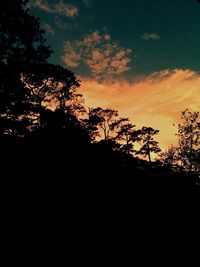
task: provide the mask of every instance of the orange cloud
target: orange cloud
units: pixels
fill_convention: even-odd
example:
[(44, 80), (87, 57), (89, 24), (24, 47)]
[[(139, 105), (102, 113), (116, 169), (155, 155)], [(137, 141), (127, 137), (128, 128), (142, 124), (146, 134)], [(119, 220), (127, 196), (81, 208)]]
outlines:
[(97, 31), (92, 33), (79, 40), (72, 41), (66, 41), (64, 45), (64, 54), (61, 58), (65, 65), (72, 68), (78, 67), (82, 63), (88, 68), (93, 76), (97, 79), (105, 79), (109, 77), (113, 77), (120, 74), (124, 73), (130, 69), (129, 64), (131, 60), (130, 60), (129, 56), (131, 52), (131, 49), (128, 49), (121, 46), (118, 43), (111, 40), (111, 36), (107, 33), (105, 34), (101, 34)]
[(64, 0), (57, 1), (59, 2), (55, 4), (50, 4), (48, 3), (44, 0), (30, 0), (30, 4), (31, 6), (42, 10), (48, 13), (63, 15), (67, 16), (68, 17), (72, 18), (76, 16), (78, 16), (78, 8), (75, 6), (70, 4), (66, 4), (62, 1)]
[(162, 149), (166, 149), (170, 145), (175, 143), (177, 139), (175, 135), (176, 129), (172, 124), (178, 122), (182, 110), (189, 108), (196, 111), (200, 110), (200, 75), (190, 70), (177, 70), (171, 71), (166, 70), (151, 75), (137, 82), (130, 83), (126, 81), (110, 83), (106, 82), (100, 83), (92, 79), (82, 79), (82, 85), (80, 89), (86, 101), (86, 105), (90, 107), (100, 106), (104, 108), (113, 108), (119, 111), (120, 115), (124, 117), (129, 117), (133, 124), (135, 124), (138, 128), (142, 126), (151, 126), (161, 131), (157, 139), (160, 143)]

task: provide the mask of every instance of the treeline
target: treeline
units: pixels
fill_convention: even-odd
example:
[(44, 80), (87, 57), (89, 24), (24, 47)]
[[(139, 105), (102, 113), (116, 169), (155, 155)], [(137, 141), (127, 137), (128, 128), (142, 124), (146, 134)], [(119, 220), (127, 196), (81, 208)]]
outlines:
[[(144, 127), (139, 130), (135, 130), (135, 126), (130, 123), (128, 118), (120, 118), (117, 111), (111, 109), (91, 108), (87, 111), (85, 110), (83, 96), (76, 92), (80, 83), (72, 72), (60, 66), (51, 64), (47, 61), (52, 52), (45, 42), (44, 31), (40, 29), (40, 25), (39, 20), (29, 14), (26, 7), (27, 1), (10, 1), (1, 4), (1, 41), (0, 45), (1, 51), (1, 86), (0, 97), (1, 101), (0, 112), (0, 133), (3, 144), (15, 140), (22, 143), (31, 138), (41, 138), (46, 135), (46, 139), (51, 138), (49, 145), (51, 147), (58, 142), (63, 151), (69, 143), (79, 147), (81, 142), (86, 144), (102, 143), (105, 147), (105, 143), (115, 151), (131, 155), (133, 154), (147, 156), (150, 162), (152, 152), (156, 153), (160, 152), (158, 145), (153, 136), (160, 132), (150, 127)], [(135, 143), (140, 143), (140, 149), (135, 151)]]
[[(115, 202), (126, 201), (136, 203), (129, 211), (140, 216), (146, 220), (141, 204), (148, 203), (152, 208), (152, 200), (159, 204), (177, 200), (188, 200), (192, 198), (196, 201), (199, 194), (193, 174), (199, 174), (200, 148), (200, 132), (199, 113), (186, 110), (182, 113), (182, 122), (178, 127), (179, 142), (177, 147), (171, 147), (166, 153), (162, 152), (155, 138), (159, 131), (150, 127), (143, 127), (139, 130), (126, 118), (121, 118), (116, 110), (106, 109), (100, 107), (85, 109), (83, 96), (78, 93), (78, 89), (81, 83), (72, 72), (60, 66), (47, 63), (52, 52), (46, 41), (38, 19), (29, 14), (26, 0), (0, 1), (0, 124), (1, 182), (3, 206), (5, 210), (6, 225), (3, 229), (6, 234), (5, 242), (10, 242), (14, 248), (24, 252), (26, 244), (32, 245), (40, 240), (47, 240), (52, 248), (52, 252), (61, 251), (66, 245), (66, 240), (71, 242), (65, 251), (76, 242), (82, 240), (81, 246), (85, 247), (89, 234), (96, 240), (105, 234), (104, 220), (108, 222), (105, 214), (108, 209), (108, 203), (111, 199)], [(152, 162), (152, 155), (157, 155), (158, 160)], [(73, 236), (69, 237), (71, 231)]]
[[(14, 1), (3, 1), (0, 5), (0, 95), (0, 133), (1, 151), (4, 164), (7, 168), (7, 173), (15, 174), (14, 170), (18, 170), (21, 176), (27, 176), (34, 174), (36, 178), (54, 176), (65, 177), (65, 173), (73, 172), (78, 174), (79, 180), (83, 174), (93, 179), (100, 174), (106, 181), (107, 177), (114, 181), (118, 175), (121, 178), (136, 179), (141, 176), (157, 175), (158, 176), (171, 174), (175, 172), (184, 173), (199, 173), (200, 151), (200, 130), (199, 113), (186, 110), (182, 112), (182, 121), (178, 126), (178, 132), (179, 142), (177, 147), (173, 146), (166, 152), (162, 152), (155, 137), (160, 131), (151, 127), (143, 127), (139, 130), (126, 118), (121, 118), (116, 110), (97, 107), (85, 108), (83, 96), (77, 92), (81, 83), (70, 70), (47, 62), (52, 53), (50, 47), (46, 45), (45, 32), (41, 30), (39, 20), (28, 13), (27, 0), (16, 0)], [(158, 158), (152, 162), (152, 156)], [(16, 166), (11, 168), (7, 166)]]

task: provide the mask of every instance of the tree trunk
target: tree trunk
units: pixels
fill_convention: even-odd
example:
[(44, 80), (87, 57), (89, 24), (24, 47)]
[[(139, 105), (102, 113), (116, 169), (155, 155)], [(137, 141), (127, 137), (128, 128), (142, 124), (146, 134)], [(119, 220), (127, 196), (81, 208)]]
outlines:
[(149, 162), (151, 162), (151, 158), (150, 151), (148, 153)]

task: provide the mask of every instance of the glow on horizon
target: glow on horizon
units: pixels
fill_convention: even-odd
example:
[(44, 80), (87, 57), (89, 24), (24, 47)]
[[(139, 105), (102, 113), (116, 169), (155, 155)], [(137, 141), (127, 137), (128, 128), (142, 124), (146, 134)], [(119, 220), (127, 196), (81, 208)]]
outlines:
[(131, 83), (126, 81), (104, 82), (101, 83), (91, 78), (82, 78), (80, 90), (85, 99), (85, 105), (89, 107), (95, 107), (100, 106), (103, 108), (110, 108), (118, 110), (121, 117), (128, 117), (132, 123), (136, 125), (138, 129), (143, 126), (150, 126), (161, 131), (157, 138), (163, 150), (167, 149), (171, 144), (176, 144), (177, 139), (175, 135), (177, 129), (172, 125), (179, 122), (181, 111), (188, 108), (194, 111), (200, 111), (200, 74), (190, 70), (185, 70), (177, 69), (172, 71), (166, 70), (150, 75), (139, 81)]

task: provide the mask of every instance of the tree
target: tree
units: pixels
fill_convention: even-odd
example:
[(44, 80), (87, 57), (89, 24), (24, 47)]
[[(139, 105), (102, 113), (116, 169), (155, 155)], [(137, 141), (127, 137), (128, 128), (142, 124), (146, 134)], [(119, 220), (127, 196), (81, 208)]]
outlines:
[(134, 148), (133, 150), (134, 144), (137, 140), (137, 137), (135, 129), (134, 131), (135, 125), (129, 123), (129, 119), (124, 118), (126, 119), (121, 120), (120, 127), (118, 128), (120, 128), (117, 133), (116, 140), (122, 143), (121, 148), (122, 151), (128, 154), (130, 154), (134, 152)]
[(33, 110), (32, 110), (36, 117), (37, 123), (40, 127), (41, 121), (41, 116), (46, 108), (54, 109), (60, 109), (69, 117), (73, 115), (75, 116), (79, 113), (84, 112), (83, 104), (82, 95), (76, 93), (76, 88), (80, 85), (74, 74), (70, 71), (60, 66), (51, 64), (41, 64), (39, 65), (31, 66), (31, 69), (24, 74), (23, 79), (26, 85), (30, 92), (29, 102), (33, 103), (32, 104)]
[(169, 147), (167, 151), (160, 153), (159, 158), (159, 160), (163, 166), (167, 167), (173, 170), (174, 171), (176, 171), (180, 169), (179, 166), (179, 159), (178, 148), (176, 146), (173, 146)]
[(0, 70), (1, 74), (0, 81), (0, 114), (1, 134), (23, 134), (28, 125), (29, 121), (28, 114), (30, 110), (29, 100), (27, 100), (30, 96), (30, 91), (25, 89), (23, 78), (24, 74), (32, 65), (37, 64), (46, 63), (49, 56), (50, 56), (51, 52), (49, 47), (45, 45), (44, 31), (40, 29), (40, 25), (39, 20), (29, 14), (26, 7), (27, 1), (25, 0), (15, 0), (11, 1), (1, 1), (0, 6)]
[(159, 132), (159, 130), (156, 130), (150, 127), (143, 127), (140, 131), (139, 129), (137, 133), (138, 137), (138, 140), (141, 145), (140, 149), (135, 153), (141, 155), (145, 157), (148, 156), (149, 161), (151, 162), (151, 153), (159, 153), (161, 150), (158, 145), (158, 142), (154, 140), (153, 136), (158, 134)]
[(99, 124), (101, 120), (100, 120), (99, 116), (93, 113), (93, 108), (89, 108), (88, 106), (88, 112), (86, 112), (87, 118), (85, 118), (81, 119), (81, 123), (82, 127), (86, 130), (90, 138), (91, 143), (95, 143), (97, 138), (101, 136), (100, 135), (98, 129), (98, 124)]
[(82, 96), (76, 92), (76, 88), (79, 86), (79, 82), (71, 71), (57, 65), (49, 64), (47, 61), (52, 52), (49, 47), (45, 45), (44, 31), (40, 29), (40, 24), (38, 19), (30, 15), (26, 6), (28, 1), (24, 0), (16, 0), (12, 1), (4, 1), (0, 3), (0, 32), (1, 36), (0, 43), (0, 69), (1, 73), (0, 82), (0, 126), (1, 134), (20, 135), (25, 135), (28, 131), (45, 126), (46, 109), (60, 109), (65, 113), (69, 120), (74, 119), (72, 117), (84, 112)]
[(112, 135), (114, 132), (114, 131), (118, 125), (119, 120), (118, 117), (119, 116), (117, 111), (116, 110), (108, 109), (102, 109), (101, 107), (97, 107), (90, 110), (90, 117), (91, 115), (93, 119), (94, 117), (96, 121), (96, 125), (98, 128), (100, 133), (101, 131), (105, 140), (107, 140), (113, 137)]
[(181, 164), (187, 172), (188, 171), (195, 171), (200, 170), (200, 163), (199, 159), (200, 151), (200, 119), (199, 112), (193, 112), (188, 109), (187, 109), (182, 112), (181, 117), (182, 122), (178, 124), (178, 131), (177, 135), (179, 139), (178, 142), (178, 149), (179, 159)]
[(173, 170), (178, 171), (180, 170), (188, 172), (200, 172), (200, 121), (199, 112), (193, 112), (188, 109), (181, 112), (181, 123), (178, 124), (177, 129), (178, 131), (176, 135), (178, 136), (178, 143), (176, 146), (172, 146), (165, 152), (160, 154), (160, 161), (163, 163), (161, 164), (170, 166)]

